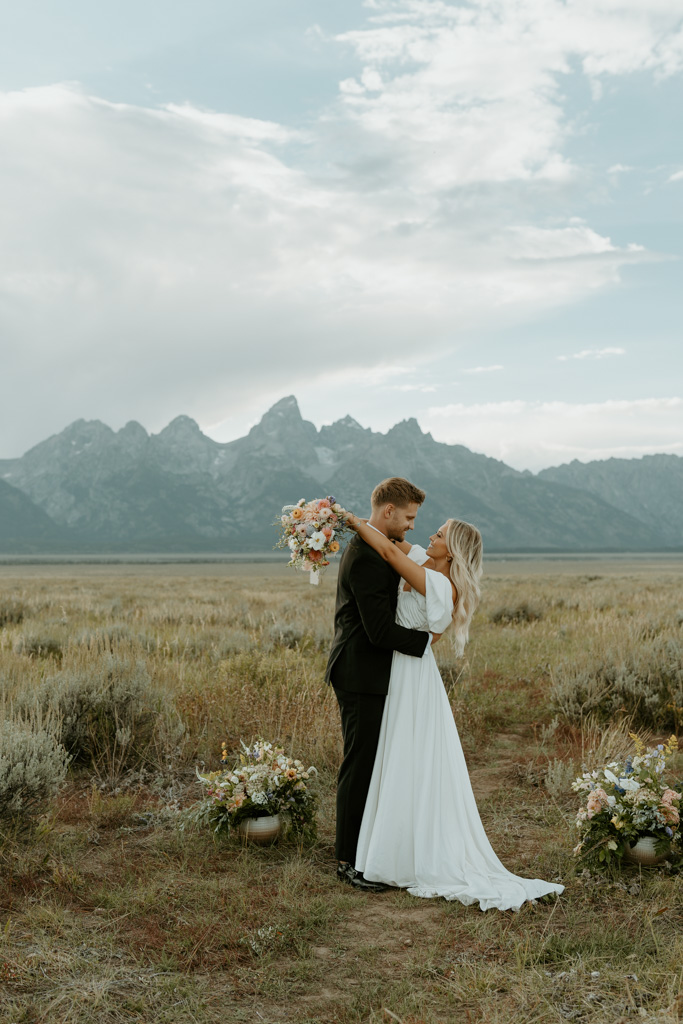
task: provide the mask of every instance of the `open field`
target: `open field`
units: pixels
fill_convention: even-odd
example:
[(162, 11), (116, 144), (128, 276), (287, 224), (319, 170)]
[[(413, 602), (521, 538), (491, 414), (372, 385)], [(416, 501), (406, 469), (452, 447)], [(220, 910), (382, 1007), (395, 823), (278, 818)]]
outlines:
[[(582, 764), (627, 750), (630, 719), (645, 737), (666, 737), (683, 723), (683, 559), (648, 556), (599, 559), (491, 559), (465, 660), (456, 661), (444, 636), (436, 650), (464, 746), (484, 824), (501, 859), (517, 873), (563, 881), (567, 891), (554, 905), (528, 905), (515, 915), (415, 899), (398, 891), (370, 897), (341, 887), (333, 877), (334, 775), (341, 750), (335, 697), (321, 682), (332, 625), (334, 573), (315, 588), (281, 564), (263, 563), (156, 565), (0, 565), (0, 670), (5, 716), (49, 702), (56, 694), (76, 694), (91, 680), (118, 678), (132, 696), (115, 728), (81, 736), (80, 756), (62, 792), (34, 828), (5, 832), (0, 851), (0, 1023), (203, 1022), (289, 1024), (442, 1024), (648, 1021), (671, 1024), (683, 1017), (683, 877), (676, 859), (662, 869), (625, 868), (614, 880), (578, 873), (571, 855), (575, 805), (569, 783)], [(216, 843), (182, 814), (199, 796), (193, 766), (216, 767), (224, 739), (232, 750), (260, 734), (320, 769), (320, 830), (316, 846), (245, 847), (235, 838)]]

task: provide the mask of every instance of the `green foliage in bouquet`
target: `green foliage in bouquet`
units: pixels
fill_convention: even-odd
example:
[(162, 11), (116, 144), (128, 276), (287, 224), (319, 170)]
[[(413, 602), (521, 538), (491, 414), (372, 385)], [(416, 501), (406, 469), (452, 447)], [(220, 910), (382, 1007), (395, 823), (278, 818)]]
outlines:
[(612, 762), (600, 768), (585, 772), (572, 783), (574, 791), (581, 794), (584, 801), (578, 811), (576, 823), (581, 838), (573, 853), (588, 866), (602, 871), (618, 867), (625, 852), (625, 846), (644, 836), (654, 836), (656, 853), (666, 853), (680, 841), (679, 828), (681, 793), (667, 784), (664, 779), (667, 761), (678, 749), (677, 738), (673, 735), (667, 743), (646, 749), (637, 736), (630, 734), (635, 743), (635, 753), (622, 762)]
[[(206, 790), (206, 796), (199, 806), (195, 817), (198, 822), (212, 826), (215, 835), (226, 835), (244, 819), (280, 814), (284, 814), (288, 820), (290, 833), (298, 839), (313, 843), (317, 834), (317, 797), (310, 787), (311, 781), (317, 774), (315, 767), (305, 768), (302, 762), (286, 755), (283, 749), (263, 740), (257, 740), (251, 747), (243, 743), (239, 761), (234, 767), (204, 774), (197, 771), (197, 777)], [(228, 756), (224, 743), (222, 761), (227, 764)]]

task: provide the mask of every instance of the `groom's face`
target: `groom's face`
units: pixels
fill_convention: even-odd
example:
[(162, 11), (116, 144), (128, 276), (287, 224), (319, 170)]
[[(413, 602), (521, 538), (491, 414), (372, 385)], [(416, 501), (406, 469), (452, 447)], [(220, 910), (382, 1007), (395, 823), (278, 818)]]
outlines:
[(413, 529), (419, 507), (417, 503), (411, 503), (404, 507), (399, 507), (392, 505), (385, 506), (385, 513), (388, 538), (392, 540), (401, 541), (405, 539), (406, 532)]

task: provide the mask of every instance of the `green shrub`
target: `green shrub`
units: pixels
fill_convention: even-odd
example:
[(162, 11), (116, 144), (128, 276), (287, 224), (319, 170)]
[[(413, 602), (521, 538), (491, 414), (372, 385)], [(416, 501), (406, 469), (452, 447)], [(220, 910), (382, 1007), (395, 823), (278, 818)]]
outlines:
[(552, 797), (557, 800), (573, 795), (571, 786), (577, 775), (577, 769), (572, 759), (564, 760), (554, 757), (546, 766), (543, 780), (545, 788)]
[(301, 647), (307, 636), (306, 632), (301, 628), (290, 623), (280, 623), (276, 622), (269, 630), (269, 637), (272, 642), (279, 646), (294, 649)]
[(253, 634), (241, 629), (231, 629), (220, 641), (216, 643), (214, 650), (217, 658), (222, 659), (234, 654), (264, 648), (269, 649), (272, 645), (267, 642), (264, 645), (254, 638)]
[(19, 635), (14, 644), (14, 653), (31, 657), (52, 657), (61, 661), (63, 650), (63, 645), (61, 640), (49, 634), (37, 634), (32, 633)]
[(23, 695), (23, 706), (37, 706), (44, 714), (53, 714), (59, 723), (61, 741), (75, 762), (116, 773), (120, 769), (132, 767), (143, 759), (153, 738), (159, 711), (159, 699), (153, 687), (144, 662), (102, 652), (85, 667), (70, 667), (45, 679), (36, 690)]
[(551, 693), (551, 707), (575, 725), (589, 718), (596, 722), (607, 722), (619, 714), (628, 716), (634, 728), (647, 728), (677, 730), (683, 721), (683, 644), (679, 641), (658, 636), (635, 644), (622, 653), (608, 650), (600, 660), (592, 664), (562, 663), (554, 672)]
[(76, 638), (76, 642), (90, 649), (101, 650), (112, 650), (122, 642), (132, 642), (135, 638), (126, 624), (114, 623), (103, 628), (95, 629), (87, 629), (81, 632)]
[(494, 610), (489, 616), (490, 621), (494, 623), (501, 624), (524, 623), (536, 621), (542, 619), (543, 613), (539, 608), (530, 604), (526, 600), (516, 605), (503, 605)]
[(27, 613), (26, 607), (23, 603), (12, 598), (5, 598), (0, 600), (0, 628), (9, 625), (20, 624), (23, 620)]
[(318, 628), (311, 630), (289, 623), (283, 623), (275, 622), (268, 631), (268, 637), (259, 646), (263, 649), (269, 649), (271, 645), (304, 651), (328, 651), (332, 641), (332, 633), (330, 629)]
[(28, 819), (42, 810), (46, 802), (57, 793), (65, 779), (69, 758), (65, 749), (57, 740), (53, 730), (43, 723), (40, 715), (33, 714), (26, 716), (10, 713), (0, 718), (0, 821), (4, 824)]

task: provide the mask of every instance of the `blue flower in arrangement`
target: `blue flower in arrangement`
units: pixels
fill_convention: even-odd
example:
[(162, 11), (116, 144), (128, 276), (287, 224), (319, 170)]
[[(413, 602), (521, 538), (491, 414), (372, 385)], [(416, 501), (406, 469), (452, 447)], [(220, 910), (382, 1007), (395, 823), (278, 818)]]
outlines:
[(669, 838), (673, 837), (673, 831), (669, 826), (665, 826), (665, 831), (666, 833)]
[(331, 505), (337, 504), (337, 500), (335, 496), (329, 495), (327, 498)]

